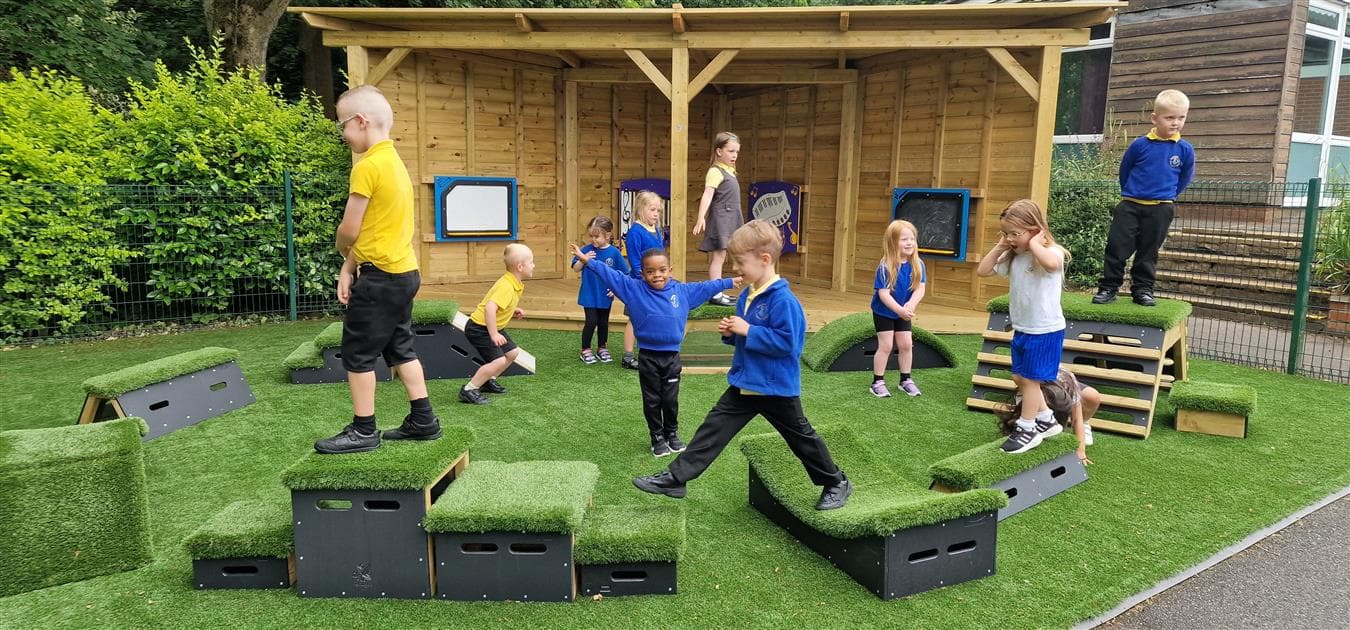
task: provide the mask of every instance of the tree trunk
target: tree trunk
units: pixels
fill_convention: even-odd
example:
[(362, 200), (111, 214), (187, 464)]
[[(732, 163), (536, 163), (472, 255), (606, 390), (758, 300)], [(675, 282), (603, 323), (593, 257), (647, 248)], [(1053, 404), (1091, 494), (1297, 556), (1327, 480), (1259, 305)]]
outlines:
[(332, 50), (322, 45), (322, 33), (301, 22), (300, 27), (299, 46), (304, 56), (304, 88), (316, 95), (326, 114), (331, 118), (335, 117), (335, 91), (332, 60)]
[(266, 64), (268, 41), (281, 16), (289, 4), (289, 0), (202, 0), (208, 33), (220, 33), (224, 60), (234, 68), (252, 67), (261, 70)]

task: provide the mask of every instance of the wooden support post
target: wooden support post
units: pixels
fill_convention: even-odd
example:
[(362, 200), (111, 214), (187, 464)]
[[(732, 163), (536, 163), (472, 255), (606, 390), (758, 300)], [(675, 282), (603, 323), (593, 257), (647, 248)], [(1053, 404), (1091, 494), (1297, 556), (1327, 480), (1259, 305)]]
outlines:
[(423, 212), (423, 205), (431, 195), (427, 193), (431, 190), (423, 184), (431, 173), (427, 163), (428, 127), (426, 97), (426, 83), (428, 79), (426, 64), (426, 55), (420, 53), (414, 56), (415, 76), (416, 122), (416, 173), (414, 191), (414, 196), (417, 218), (415, 225), (420, 233), (414, 236), (414, 243), (419, 244), (417, 255), (420, 262), (429, 260), (430, 245), (420, 239), (424, 235), (435, 232), (434, 210), (434, 203), (426, 205), (431, 209), (431, 213)]
[(901, 66), (896, 69), (897, 77), (897, 89), (893, 105), (894, 111), (893, 117), (894, 123), (891, 150), (890, 186), (894, 188), (899, 186), (900, 154), (901, 149), (905, 91), (907, 76), (907, 66)]
[(405, 47), (393, 48), (378, 65), (370, 71), (366, 79), (366, 84), (376, 86), (406, 58), (412, 49)]
[(740, 50), (731, 49), (719, 52), (698, 74), (690, 83), (688, 91), (688, 100), (692, 101), (717, 75), (723, 69), (734, 59)]
[[(987, 191), (993, 189), (992, 176), (994, 121), (997, 105), (998, 65), (992, 61), (986, 69), (984, 106), (982, 124), (980, 161), (978, 185), (981, 189)], [(981, 199), (976, 202), (981, 205), (981, 209), (972, 213), (972, 222), (974, 250), (977, 256), (988, 250), (993, 245), (985, 240), (984, 210), (988, 209), (982, 207), (986, 200)], [(975, 277), (973, 281), (978, 285), (983, 285), (984, 278)]]
[(949, 97), (950, 71), (950, 61), (943, 60), (939, 77), (939, 82), (936, 107), (933, 149), (933, 156), (931, 186), (937, 188), (942, 187), (946, 121)]
[[(564, 123), (565, 127), (564, 152), (565, 201), (563, 230), (565, 243), (577, 243), (579, 214), (580, 210), (579, 156), (578, 105), (579, 91), (577, 82), (569, 81), (565, 83), (564, 102)], [(569, 268), (567, 272), (568, 277), (576, 277), (577, 273)]]
[(777, 129), (778, 147), (776, 159), (776, 166), (775, 179), (778, 181), (784, 181), (784, 174), (786, 122), (788, 105), (788, 95), (789, 91), (786, 87), (779, 90), (779, 113)]
[(1006, 48), (990, 48), (986, 50), (991, 58), (1023, 88), (1034, 101), (1038, 101), (1040, 97), (1040, 87), (1036, 79), (1032, 77), (1012, 55)]
[[(663, 94), (668, 99), (672, 98), (672, 88), (671, 81), (667, 79), (664, 75), (650, 60), (641, 50), (628, 49), (624, 51), (629, 57)], [(688, 49), (684, 47), (686, 58)]]
[(355, 45), (346, 47), (347, 54), (348, 74), (348, 87), (352, 88), (367, 84), (366, 83), (369, 67), (368, 50), (363, 46)]
[(687, 47), (673, 47), (672, 52), (672, 66), (669, 97), (671, 102), (670, 152), (671, 217), (670, 226), (673, 277), (683, 279), (687, 277), (686, 254), (688, 201), (689, 85), (689, 52)]
[(841, 117), (834, 239), (834, 262), (831, 277), (831, 289), (844, 293), (852, 276), (853, 246), (856, 216), (856, 201), (854, 191), (857, 184), (857, 163), (856, 159), (859, 122), (861, 112), (860, 101), (862, 92), (859, 88), (859, 83), (844, 84), (842, 91)]
[(808, 99), (806, 117), (806, 134), (805, 143), (803, 188), (804, 198), (801, 203), (797, 250), (800, 258), (801, 272), (800, 279), (808, 279), (808, 265), (810, 252), (806, 244), (805, 234), (812, 209), (814, 194), (812, 187), (813, 177), (815, 123), (816, 115), (816, 102), (819, 90), (817, 86), (812, 85), (808, 87)]
[(1057, 46), (1047, 46), (1042, 48), (1039, 76), (1039, 92), (1034, 131), (1034, 145), (1031, 190), (1031, 199), (1040, 206), (1043, 212), (1047, 211), (1050, 180), (1051, 162), (1053, 151), (1053, 129), (1055, 121), (1061, 57), (1061, 48)]

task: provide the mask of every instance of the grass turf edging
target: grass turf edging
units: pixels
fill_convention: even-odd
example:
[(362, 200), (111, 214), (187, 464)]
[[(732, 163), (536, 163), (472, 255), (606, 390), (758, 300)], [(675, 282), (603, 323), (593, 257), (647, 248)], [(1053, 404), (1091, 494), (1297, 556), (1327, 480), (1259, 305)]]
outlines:
[(688, 320), (719, 320), (726, 317), (730, 317), (736, 315), (736, 310), (734, 306), (723, 306), (704, 303), (690, 311)]
[(658, 505), (600, 505), (588, 510), (577, 534), (574, 552), (574, 563), (590, 566), (621, 563), (679, 561), (683, 553), (686, 535), (685, 513), (680, 505), (662, 504)]
[(322, 352), (312, 340), (303, 342), (283, 360), (283, 367), (290, 369), (319, 369), (324, 367), (324, 360)]
[(108, 399), (115, 398), (126, 392), (221, 364), (239, 360), (239, 351), (217, 347), (206, 347), (200, 349), (165, 357), (90, 378), (83, 382), (82, 387), (86, 393)]
[(228, 505), (187, 536), (183, 542), (184, 548), (193, 559), (217, 559), (259, 557), (285, 558), (293, 551), (293, 530), (290, 504), (264, 501), (238, 501)]
[(459, 304), (453, 300), (414, 300), (411, 318), (413, 324), (431, 325), (438, 324), (451, 324), (459, 310)]
[(508, 463), (475, 460), (446, 490), (427, 513), (422, 526), (430, 533), (507, 531), (545, 533), (574, 532), (581, 524), (599, 476), (599, 469), (594, 463), (581, 461), (531, 461)]
[(469, 450), (474, 435), (468, 427), (442, 425), (443, 437), (432, 441), (386, 441), (375, 451), (337, 455), (327, 455), (310, 452), (281, 473), (282, 484), (293, 490), (421, 490), (431, 485), (464, 453)]
[(1219, 383), (1187, 380), (1175, 383), (1168, 398), (1172, 408), (1220, 413), (1246, 417), (1250, 417), (1255, 410), (1257, 395), (1255, 389), (1247, 385), (1234, 385)]
[[(813, 371), (826, 372), (838, 357), (857, 344), (874, 337), (876, 332), (870, 312), (852, 314), (833, 320), (808, 337), (803, 350), (802, 359)], [(915, 343), (921, 343), (932, 347), (953, 366), (960, 365), (956, 357), (947, 344), (930, 331), (914, 326), (912, 330)]]
[(938, 461), (929, 467), (929, 473), (935, 481), (954, 489), (964, 491), (987, 487), (994, 483), (1011, 477), (1074, 451), (1077, 446), (1076, 437), (1066, 432), (1043, 440), (1040, 446), (1023, 453), (1011, 455), (1000, 450), (1000, 445), (1006, 440), (1002, 439), (987, 443)]
[[(1158, 299), (1155, 307), (1146, 307), (1134, 304), (1127, 300), (1120, 300), (1104, 305), (1091, 304), (1091, 295), (1066, 292), (1062, 294), (1061, 305), (1064, 317), (1070, 320), (1103, 322), (1150, 327), (1168, 330), (1180, 324), (1190, 315), (1192, 308), (1190, 303), (1182, 300), (1168, 299)], [(992, 313), (1009, 313), (1009, 296), (1005, 294), (988, 300), (986, 310)]]
[(343, 323), (339, 321), (331, 323), (316, 335), (312, 343), (318, 350), (322, 351), (323, 349), (340, 347), (342, 342)]
[(771, 494), (801, 521), (824, 534), (841, 539), (852, 539), (870, 536), (885, 536), (899, 530), (934, 524), (983, 512), (995, 511), (1007, 505), (1006, 495), (996, 489), (978, 489), (953, 494), (935, 492), (904, 481), (896, 474), (846, 426), (817, 426), (817, 431), (826, 441), (832, 457), (854, 484), (855, 491), (844, 508), (820, 512), (814, 508), (821, 489), (810, 483), (799, 462), (777, 433), (748, 436), (741, 440), (741, 449)]

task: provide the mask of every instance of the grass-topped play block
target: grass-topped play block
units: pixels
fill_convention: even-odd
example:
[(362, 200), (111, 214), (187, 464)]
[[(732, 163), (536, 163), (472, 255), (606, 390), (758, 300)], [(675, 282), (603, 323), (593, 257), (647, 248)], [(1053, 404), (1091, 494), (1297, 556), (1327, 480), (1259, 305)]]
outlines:
[(290, 507), (283, 502), (239, 501), (230, 504), (193, 531), (182, 543), (193, 560), (193, 585), (199, 589), (248, 589), (289, 587), (294, 580), (293, 532)]
[(1174, 384), (1168, 400), (1176, 410), (1176, 427), (1178, 431), (1194, 432), (1240, 438), (1247, 438), (1248, 420), (1255, 410), (1257, 394), (1254, 388), (1248, 385), (1235, 385), (1198, 381), (1184, 381)]
[(814, 510), (820, 489), (811, 484), (801, 464), (776, 433), (745, 437), (740, 446), (749, 461), (749, 497), (752, 506), (882, 599), (893, 599), (991, 575), (995, 572), (997, 511), (1008, 504), (1004, 493), (984, 488), (953, 494), (940, 493), (904, 482), (846, 427), (817, 427), (832, 455), (854, 484), (854, 492), (845, 507), (827, 511)]
[[(1143, 307), (1122, 299), (1107, 305), (1094, 305), (1087, 294), (1063, 293), (1061, 306), (1066, 320), (1065, 340), (1060, 361), (1082, 381), (1102, 392), (1100, 409), (1090, 421), (1091, 427), (1145, 438), (1149, 435), (1160, 389), (1170, 388), (1173, 382), (1185, 379), (1187, 370), (1186, 341), (1186, 320), (1191, 312), (1191, 304), (1181, 300), (1159, 299), (1156, 307)], [(1016, 388), (1012, 380), (1010, 346), (1013, 335), (1009, 314), (1008, 295), (991, 299), (986, 306), (990, 316), (967, 404), (970, 409), (996, 411)]]
[(999, 449), (1003, 439), (984, 444), (942, 460), (930, 466), (929, 471), (933, 479), (932, 489), (943, 492), (961, 492), (981, 488), (993, 488), (1005, 493), (1009, 505), (999, 510), (998, 519), (1002, 520), (1087, 480), (1086, 469), (1076, 456), (1076, 438), (1066, 432), (1044, 439), (1040, 446), (1021, 454), (1008, 454)]
[(576, 591), (573, 555), (574, 532), (581, 526), (599, 475), (598, 466), (588, 461), (530, 461), (511, 463), (478, 461), (441, 495), (424, 520), (424, 528), (434, 536), (436, 593), (440, 599), (471, 601), (573, 601)]
[(144, 419), (149, 428), (147, 440), (256, 402), (252, 391), (237, 363), (239, 353), (234, 350), (216, 347), (207, 347), (151, 361), (87, 379), (82, 385), (86, 393), (86, 398), (78, 423), (85, 424), (113, 418), (137, 417)]
[(282, 483), (290, 488), (299, 593), (305, 597), (431, 598), (433, 581), (429, 538), (420, 523), (433, 503), (466, 468), (473, 434), (464, 426), (442, 426), (443, 437), (432, 441), (389, 441), (373, 452), (335, 455), (309, 453), (282, 473)]
[(0, 432), (0, 532), (0, 555), (5, 569), (0, 572), (0, 597), (137, 568), (152, 561), (151, 537), (141, 436), (145, 425), (136, 417), (94, 424)]
[(577, 565), (582, 596), (602, 595), (611, 596), (655, 594), (675, 594), (677, 590), (677, 565), (682, 555), (686, 537), (685, 516), (682, 506), (674, 504), (632, 505), (596, 506), (589, 510), (576, 537), (574, 556)]
[[(873, 360), (877, 351), (876, 333), (871, 312), (850, 314), (830, 322), (809, 337), (803, 350), (802, 359), (812, 370), (826, 372), (849, 371), (869, 371), (873, 369)], [(952, 367), (957, 364), (956, 357), (942, 340), (929, 331), (914, 326), (912, 330), (914, 362), (912, 368)], [(898, 369), (898, 346), (888, 360), (887, 370)]]
[[(291, 384), (314, 384), (347, 382), (347, 372), (343, 366), (341, 350), (343, 327), (343, 322), (334, 322), (318, 333), (312, 341), (303, 342), (283, 360), (283, 366), (289, 370)], [(391, 370), (382, 360), (377, 360), (374, 371), (378, 381), (391, 381)]]

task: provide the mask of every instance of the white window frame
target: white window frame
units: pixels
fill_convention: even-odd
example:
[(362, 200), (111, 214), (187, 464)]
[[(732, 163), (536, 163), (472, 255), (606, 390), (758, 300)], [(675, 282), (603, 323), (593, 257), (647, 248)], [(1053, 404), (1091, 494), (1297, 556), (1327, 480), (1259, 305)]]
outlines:
[[(1107, 22), (1111, 25), (1110, 34), (1104, 38), (1091, 40), (1087, 45), (1062, 49), (1061, 53), (1068, 53), (1102, 49), (1109, 49), (1113, 47), (1115, 33), (1117, 26), (1117, 21), (1115, 15)], [(1053, 135), (1053, 144), (1100, 144), (1104, 139), (1103, 134), (1073, 134), (1069, 135)]]
[(1291, 143), (1315, 144), (1320, 147), (1320, 152), (1317, 176), (1326, 179), (1331, 147), (1350, 147), (1350, 136), (1337, 136), (1331, 134), (1334, 119), (1343, 62), (1350, 44), (1350, 36), (1346, 35), (1347, 6), (1350, 0), (1311, 0), (1310, 7), (1336, 13), (1338, 17), (1336, 29), (1330, 29), (1309, 22), (1305, 23), (1305, 35), (1331, 41), (1331, 56), (1329, 60), (1327, 82), (1319, 133), (1295, 132), (1291, 133)]

